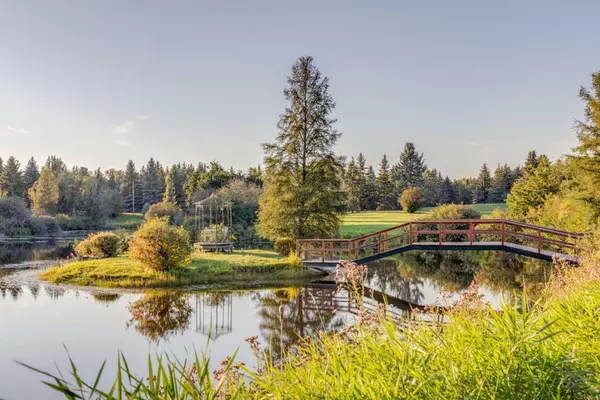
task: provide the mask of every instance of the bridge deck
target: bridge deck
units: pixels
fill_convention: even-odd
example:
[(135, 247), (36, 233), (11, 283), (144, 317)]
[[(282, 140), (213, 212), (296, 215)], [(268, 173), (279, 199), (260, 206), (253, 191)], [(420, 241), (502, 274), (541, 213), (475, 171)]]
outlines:
[[(549, 261), (556, 259), (562, 259), (570, 263), (577, 264), (579, 260), (574, 256), (569, 254), (559, 253), (547, 250), (540, 250), (539, 254), (537, 248), (512, 243), (490, 242), (477, 242), (473, 243), (463, 242), (420, 242), (399, 247), (395, 249), (354, 260), (352, 261), (358, 264), (362, 264), (393, 255), (413, 250), (471, 250), (475, 251), (492, 250), (506, 251), (529, 256)], [(310, 260), (303, 260), (304, 266), (308, 268), (315, 268), (321, 271), (330, 273), (335, 272), (335, 267), (342, 262), (349, 260), (337, 258), (327, 258), (323, 261), (320, 257)]]

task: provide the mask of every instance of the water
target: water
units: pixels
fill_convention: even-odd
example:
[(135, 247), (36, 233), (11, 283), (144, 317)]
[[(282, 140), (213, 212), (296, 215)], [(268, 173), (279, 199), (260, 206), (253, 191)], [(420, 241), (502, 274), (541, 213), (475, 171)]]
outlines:
[[(17, 360), (45, 370), (56, 372), (55, 362), (66, 372), (68, 368), (65, 347), (76, 362), (81, 374), (92, 381), (102, 362), (107, 359), (105, 384), (113, 380), (118, 350), (123, 351), (134, 371), (145, 374), (148, 353), (167, 352), (182, 358), (194, 350), (206, 350), (211, 358), (211, 370), (216, 369), (221, 361), (238, 349), (237, 360), (252, 366), (256, 362), (244, 339), (257, 335), (263, 347), (267, 346), (275, 357), (302, 337), (342, 328), (355, 320), (356, 310), (347, 291), (337, 291), (334, 284), (323, 282), (307, 282), (305, 286), (232, 292), (222, 291), (156, 291), (135, 292), (76, 289), (44, 284), (38, 281), (34, 270), (4, 269), (0, 266), (0, 398), (10, 399), (39, 398), (61, 398), (40, 384), (41, 376), (13, 362)], [(452, 253), (415, 252), (380, 260), (369, 265), (367, 286), (388, 294), (392, 312), (400, 316), (409, 305), (446, 304), (454, 299), (476, 279), (481, 285), (480, 293), (496, 307), (503, 295), (511, 295), (525, 287), (532, 291), (547, 278), (549, 263), (501, 252), (474, 252)], [(68, 246), (35, 245), (18, 249), (0, 248), (0, 260), (8, 259), (10, 264), (21, 261), (35, 261), (41, 258), (67, 256), (69, 252)], [(376, 300), (364, 299), (368, 308), (377, 307)]]

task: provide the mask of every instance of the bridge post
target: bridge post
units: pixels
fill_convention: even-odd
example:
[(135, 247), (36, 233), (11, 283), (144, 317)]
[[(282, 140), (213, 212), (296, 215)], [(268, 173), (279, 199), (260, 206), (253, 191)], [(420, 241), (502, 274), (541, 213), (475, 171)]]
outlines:
[(440, 247), (442, 243), (442, 228), (443, 224), (439, 223), (438, 224), (438, 240)]
[(324, 264), (325, 260), (325, 241), (324, 238), (321, 242), (321, 251), (322, 261)]
[(382, 246), (381, 233), (380, 233), (377, 235), (378, 239), (378, 253), (381, 253), (382, 251)]
[(474, 240), (474, 224), (475, 223), (471, 222), (469, 224), (469, 234), (470, 244), (472, 247)]
[(537, 251), (539, 255), (541, 252), (541, 230), (538, 230), (537, 247)]
[(348, 261), (352, 261), (352, 240), (349, 239), (347, 242), (348, 254)]
[(387, 252), (388, 250), (388, 232), (385, 232), (384, 237), (384, 251)]
[(411, 245), (413, 241), (413, 232), (412, 234), (413, 228), (412, 223), (409, 223), (409, 233), (408, 244)]
[(504, 221), (502, 221), (501, 226), (501, 243), (503, 247), (505, 243), (505, 225)]

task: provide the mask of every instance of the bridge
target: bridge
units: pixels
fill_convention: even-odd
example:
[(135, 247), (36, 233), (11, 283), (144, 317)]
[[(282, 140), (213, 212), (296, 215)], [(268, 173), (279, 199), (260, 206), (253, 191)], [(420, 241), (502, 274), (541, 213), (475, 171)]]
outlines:
[(352, 239), (299, 239), (296, 244), (297, 253), (304, 263), (305, 267), (331, 268), (343, 261), (351, 261), (362, 264), (396, 254), (412, 250), (498, 250), (511, 252), (551, 261), (555, 258), (563, 259), (571, 263), (578, 264), (575, 242), (585, 236), (583, 233), (573, 233), (555, 229), (503, 219), (467, 219), (463, 220), (422, 220), (409, 222)]

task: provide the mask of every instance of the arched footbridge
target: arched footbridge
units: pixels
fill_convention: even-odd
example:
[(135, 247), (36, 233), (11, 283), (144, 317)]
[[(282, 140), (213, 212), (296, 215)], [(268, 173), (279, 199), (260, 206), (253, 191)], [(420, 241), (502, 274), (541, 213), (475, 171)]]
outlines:
[(582, 233), (575, 233), (503, 219), (477, 219), (475, 220), (422, 220), (409, 222), (352, 239), (299, 239), (296, 244), (297, 253), (307, 267), (334, 267), (342, 261), (351, 261), (362, 264), (392, 255), (412, 250), (502, 250), (546, 260), (560, 258), (572, 263), (578, 263), (575, 242), (586, 235)]

